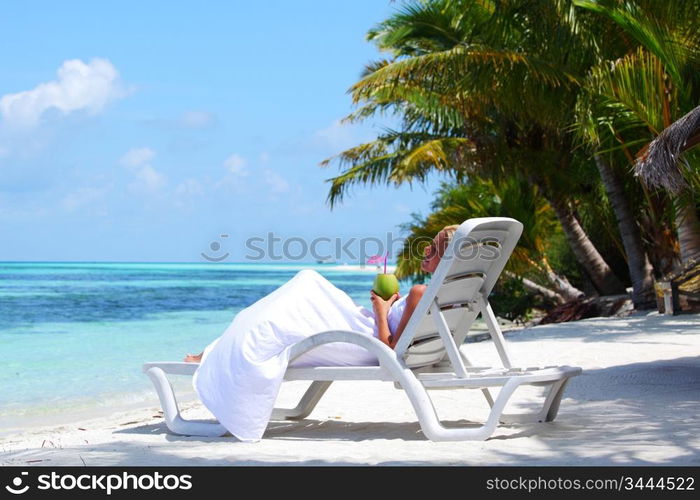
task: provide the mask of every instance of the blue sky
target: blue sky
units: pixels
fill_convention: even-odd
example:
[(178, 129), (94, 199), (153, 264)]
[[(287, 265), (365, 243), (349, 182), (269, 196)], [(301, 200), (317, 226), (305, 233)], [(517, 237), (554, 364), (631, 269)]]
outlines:
[[(387, 122), (345, 127), (337, 122), (353, 109), (346, 89), (358, 79), (364, 64), (381, 56), (364, 37), (368, 29), (391, 13), (398, 4), (380, 0), (330, 2), (318, 1), (233, 1), (7, 2), (0, 20), (0, 216), (0, 260), (203, 261), (202, 252), (216, 256), (230, 254), (226, 261), (246, 261), (245, 239), (271, 233), (283, 239), (329, 237), (346, 241), (350, 238), (398, 236), (397, 224), (410, 220), (410, 212), (426, 213), (439, 180), (435, 176), (425, 186), (356, 188), (345, 202), (331, 211), (325, 202), (328, 186), (325, 182), (338, 168), (322, 169), (317, 164), (327, 157), (370, 138)], [(213, 241), (221, 246), (215, 253), (210, 247)]]

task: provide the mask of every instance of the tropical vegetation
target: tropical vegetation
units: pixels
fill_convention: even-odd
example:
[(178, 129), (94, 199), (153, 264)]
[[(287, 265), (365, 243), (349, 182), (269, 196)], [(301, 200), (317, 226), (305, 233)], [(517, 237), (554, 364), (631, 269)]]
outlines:
[(685, 153), (684, 188), (676, 193), (647, 184), (634, 175), (634, 164), (657, 134), (700, 104), (700, 1), (666, 2), (647, 0), (413, 0), (398, 4), (394, 14), (368, 31), (368, 38), (388, 57), (369, 63), (350, 91), (357, 108), (346, 120), (351, 122), (392, 118), (399, 126), (385, 130), (373, 140), (341, 152), (323, 162), (341, 170), (329, 180), (329, 205), (341, 202), (354, 185), (421, 183), (438, 171), (447, 179), (436, 194), (430, 215), (416, 215), (404, 227), (408, 233), (404, 250), (398, 257), (400, 277), (421, 280), (421, 273), (410, 245), (443, 227), (476, 216), (502, 215), (516, 218), (525, 224), (523, 237), (506, 275), (545, 304), (560, 304), (583, 296), (621, 294), (629, 286), (635, 308), (647, 308), (655, 304), (654, 279), (700, 256), (700, 223), (698, 218), (699, 154)]

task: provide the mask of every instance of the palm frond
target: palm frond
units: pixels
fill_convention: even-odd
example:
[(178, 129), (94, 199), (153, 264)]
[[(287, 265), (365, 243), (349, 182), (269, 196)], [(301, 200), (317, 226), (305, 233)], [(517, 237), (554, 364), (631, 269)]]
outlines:
[(593, 68), (589, 80), (589, 89), (597, 94), (603, 105), (613, 114), (621, 118), (626, 111), (632, 114), (626, 118), (634, 117), (640, 121), (654, 134), (658, 134), (664, 128), (666, 121), (676, 112), (672, 107), (677, 100), (677, 88), (667, 86), (666, 69), (661, 60), (652, 53), (639, 47), (635, 52), (613, 62), (604, 61)]
[(415, 1), (405, 3), (398, 12), (369, 31), (367, 39), (375, 42), (379, 49), (391, 52), (395, 58), (405, 56), (410, 57), (448, 49), (462, 42), (475, 27), (488, 21), (494, 11), (496, 2), (488, 0), (434, 0), (429, 2)]
[(388, 131), (374, 141), (351, 148), (334, 157), (324, 160), (321, 165), (326, 166), (335, 161), (344, 170), (337, 176), (325, 180), (331, 184), (327, 200), (331, 208), (341, 201), (351, 187), (357, 185), (387, 184), (397, 186), (404, 183), (424, 182), (428, 173), (434, 170), (450, 172), (454, 175), (458, 168), (454, 165), (458, 160), (463, 162), (462, 170), (469, 164), (467, 158), (474, 154), (473, 145), (468, 139), (437, 137), (424, 133), (393, 131)]
[[(351, 87), (350, 92), (355, 103), (371, 98), (379, 89), (387, 89), (387, 96), (392, 96), (395, 90), (408, 82), (419, 83), (430, 88), (449, 88), (456, 92), (469, 91), (475, 88), (483, 89), (488, 86), (497, 91), (500, 81), (519, 67), (526, 71), (530, 82), (540, 85), (554, 87), (575, 85), (578, 81), (575, 76), (548, 62), (535, 55), (516, 50), (490, 47), (477, 44), (470, 45), (460, 45), (448, 50), (397, 60), (368, 75)], [(521, 79), (520, 84), (524, 85), (529, 82)]]
[(648, 12), (633, 2), (619, 2), (615, 5), (611, 6), (595, 0), (574, 0), (575, 4), (580, 7), (605, 16), (636, 40), (640, 45), (653, 54), (661, 61), (674, 82), (678, 85), (682, 83), (678, 47), (673, 41), (674, 37), (660, 21), (646, 14)]

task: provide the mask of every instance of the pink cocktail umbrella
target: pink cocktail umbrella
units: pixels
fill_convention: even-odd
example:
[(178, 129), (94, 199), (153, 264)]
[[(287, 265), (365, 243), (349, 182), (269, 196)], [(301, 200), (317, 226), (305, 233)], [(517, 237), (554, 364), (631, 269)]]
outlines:
[(384, 263), (384, 274), (386, 274), (386, 267), (388, 255), (388, 251), (384, 256), (378, 255), (374, 255), (370, 257), (367, 261), (368, 264), (377, 264), (383, 261)]

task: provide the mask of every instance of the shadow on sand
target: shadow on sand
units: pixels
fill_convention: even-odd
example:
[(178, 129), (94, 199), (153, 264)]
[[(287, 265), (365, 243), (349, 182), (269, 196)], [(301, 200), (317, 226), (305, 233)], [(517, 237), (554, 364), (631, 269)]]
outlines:
[[(69, 447), (47, 453), (45, 449), (5, 452), (2, 457), (5, 464), (25, 464), (38, 457), (46, 459), (33, 465), (52, 465), (69, 462), (73, 465), (105, 465), (106, 457), (109, 465), (273, 465), (363, 465), (364, 447), (391, 441), (381, 452), (374, 453), (382, 464), (419, 465), (482, 464), (476, 450), (489, 452), (488, 464), (549, 465), (670, 465), (678, 463), (700, 465), (700, 451), (696, 437), (700, 412), (700, 355), (674, 359), (635, 363), (587, 371), (570, 382), (558, 419), (553, 423), (501, 425), (486, 443), (430, 443), (424, 437), (417, 422), (396, 423), (307, 419), (297, 422), (271, 422), (261, 443), (243, 443), (231, 436), (204, 438), (169, 434), (163, 422), (119, 429), (113, 433), (125, 438), (109, 443)], [(295, 447), (299, 443), (325, 443), (336, 448), (343, 445), (343, 457), (358, 456), (357, 460), (342, 458), (298, 461), (278, 451)], [(675, 455), (663, 461), (649, 461), (640, 450), (652, 451), (660, 446), (671, 446)], [(195, 458), (175, 451), (169, 454), (168, 443), (180, 443), (196, 448)], [(167, 443), (157, 442), (152, 446), (134, 437), (139, 435), (162, 435)], [(479, 425), (465, 420), (444, 422), (446, 426)], [(417, 450), (426, 449), (425, 460), (415, 460)], [(436, 450), (445, 451), (444, 459), (436, 461)], [(410, 457), (403, 459), (401, 449), (414, 451)], [(538, 453), (527, 453), (534, 446)]]

